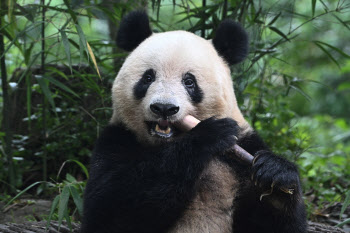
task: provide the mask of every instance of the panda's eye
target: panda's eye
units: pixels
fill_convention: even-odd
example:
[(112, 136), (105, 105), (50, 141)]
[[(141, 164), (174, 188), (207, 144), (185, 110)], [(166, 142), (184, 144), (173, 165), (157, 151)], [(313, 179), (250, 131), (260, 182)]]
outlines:
[(188, 88), (194, 88), (195, 84), (194, 77), (192, 74), (188, 73), (185, 76), (185, 77), (183, 81), (184, 85)]
[(149, 84), (153, 82), (154, 82), (155, 78), (155, 73), (153, 69), (150, 69), (148, 70), (143, 74), (142, 79), (144, 84)]
[(153, 77), (150, 75), (145, 75), (147, 76), (143, 76), (145, 77), (143, 78), (145, 83), (151, 83), (153, 81)]

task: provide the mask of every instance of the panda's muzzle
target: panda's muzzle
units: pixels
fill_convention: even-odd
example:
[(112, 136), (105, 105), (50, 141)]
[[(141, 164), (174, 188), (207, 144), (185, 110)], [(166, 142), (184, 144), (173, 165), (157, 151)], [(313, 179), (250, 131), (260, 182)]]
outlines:
[(153, 136), (157, 136), (163, 138), (169, 138), (173, 136), (174, 132), (175, 129), (171, 123), (170, 124), (169, 118), (175, 115), (179, 112), (180, 107), (172, 104), (156, 103), (154, 103), (150, 105), (150, 110), (157, 116), (158, 120), (154, 122), (147, 122), (148, 126), (149, 126), (150, 134)]

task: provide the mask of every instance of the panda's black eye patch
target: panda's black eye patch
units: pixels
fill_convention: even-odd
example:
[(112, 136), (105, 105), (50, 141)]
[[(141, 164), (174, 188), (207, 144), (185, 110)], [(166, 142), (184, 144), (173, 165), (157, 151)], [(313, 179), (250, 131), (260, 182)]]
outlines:
[(144, 98), (149, 87), (155, 80), (155, 71), (152, 69), (147, 69), (142, 76), (142, 78), (138, 81), (134, 87), (134, 95), (136, 99), (140, 99)]
[(202, 101), (203, 97), (203, 93), (201, 89), (198, 85), (196, 79), (194, 75), (190, 73), (186, 73), (183, 78), (183, 84), (185, 87), (189, 95), (194, 103), (199, 103)]

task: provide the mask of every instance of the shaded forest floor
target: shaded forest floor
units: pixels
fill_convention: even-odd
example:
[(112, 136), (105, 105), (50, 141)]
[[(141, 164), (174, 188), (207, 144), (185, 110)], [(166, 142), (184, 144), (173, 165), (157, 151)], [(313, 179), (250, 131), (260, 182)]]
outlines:
[[(4, 208), (5, 204), (0, 202), (0, 232), (26, 232), (45, 232), (46, 224), (45, 220), (49, 214), (52, 201), (40, 199), (26, 199), (18, 199), (16, 202)], [(342, 233), (343, 232), (350, 233), (350, 224), (344, 225), (341, 230), (334, 227), (342, 221), (339, 218), (340, 212), (342, 207), (342, 203), (336, 203), (326, 207), (322, 210), (312, 215), (312, 222), (310, 222), (309, 233), (318, 232)], [(66, 224), (59, 228), (57, 222), (53, 221), (48, 232), (69, 232), (69, 229)], [(342, 217), (343, 219), (350, 218), (350, 206), (345, 211)], [(73, 223), (73, 232), (78, 232), (79, 224)], [(34, 228), (38, 231), (33, 231)]]

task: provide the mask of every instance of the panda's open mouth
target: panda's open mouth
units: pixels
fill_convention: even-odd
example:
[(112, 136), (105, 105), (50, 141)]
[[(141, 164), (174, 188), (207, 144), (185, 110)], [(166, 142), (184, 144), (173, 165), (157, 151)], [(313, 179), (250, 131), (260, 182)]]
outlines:
[(146, 122), (149, 128), (149, 131), (152, 136), (157, 136), (163, 138), (169, 138), (173, 136), (175, 131), (174, 128), (171, 123), (167, 120), (159, 120), (161, 121), (153, 122)]

